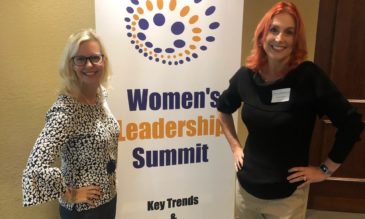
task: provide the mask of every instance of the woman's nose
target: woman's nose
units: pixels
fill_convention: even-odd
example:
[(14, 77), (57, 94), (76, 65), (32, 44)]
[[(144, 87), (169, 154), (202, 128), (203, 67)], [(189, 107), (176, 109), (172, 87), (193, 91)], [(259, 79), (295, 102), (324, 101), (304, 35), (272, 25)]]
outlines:
[(280, 42), (281, 41), (284, 39), (283, 36), (284, 38), (283, 33), (282, 34), (281, 32), (277, 34), (275, 38), (275, 40)]
[(93, 65), (93, 63), (89, 60), (91, 59), (86, 59), (85, 67), (92, 67)]

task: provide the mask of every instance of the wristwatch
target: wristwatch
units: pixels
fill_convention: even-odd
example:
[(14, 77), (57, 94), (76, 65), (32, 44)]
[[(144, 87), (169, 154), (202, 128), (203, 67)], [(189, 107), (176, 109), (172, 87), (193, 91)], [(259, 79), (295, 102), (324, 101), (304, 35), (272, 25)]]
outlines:
[(332, 171), (330, 171), (330, 169), (323, 163), (321, 163), (319, 167), (321, 171), (325, 174), (330, 176), (331, 174), (332, 176)]

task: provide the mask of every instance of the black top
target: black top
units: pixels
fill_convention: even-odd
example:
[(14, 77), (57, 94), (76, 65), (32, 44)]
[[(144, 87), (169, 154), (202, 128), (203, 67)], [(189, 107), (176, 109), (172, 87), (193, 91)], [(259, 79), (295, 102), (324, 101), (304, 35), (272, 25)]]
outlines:
[[(296, 166), (308, 166), (309, 147), (316, 116), (327, 115), (337, 129), (335, 142), (329, 154), (329, 158), (337, 163), (342, 163), (359, 137), (364, 126), (360, 115), (327, 77), (320, 68), (313, 63), (307, 61), (290, 71), (286, 77), (269, 85), (265, 84), (256, 73), (247, 68), (243, 67), (231, 78), (229, 88), (223, 92), (218, 101), (218, 111), (225, 113), (234, 113), (244, 101), (244, 105), (241, 116), (248, 130), (248, 134), (244, 149), (244, 166), (237, 174), (238, 180), (247, 192), (259, 198), (266, 199), (274, 199), (288, 197), (293, 193), (300, 182), (291, 184), (287, 179), (289, 169)], [(281, 95), (273, 94), (279, 91)]]

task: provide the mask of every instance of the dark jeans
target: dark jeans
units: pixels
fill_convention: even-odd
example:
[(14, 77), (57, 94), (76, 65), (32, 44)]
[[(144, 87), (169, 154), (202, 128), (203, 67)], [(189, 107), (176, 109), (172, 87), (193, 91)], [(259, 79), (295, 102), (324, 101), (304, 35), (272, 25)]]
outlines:
[(60, 211), (60, 215), (62, 219), (115, 219), (116, 207), (116, 197), (109, 202), (97, 207), (92, 209), (79, 212), (78, 212), (74, 209), (71, 211), (64, 207), (60, 205), (59, 209)]

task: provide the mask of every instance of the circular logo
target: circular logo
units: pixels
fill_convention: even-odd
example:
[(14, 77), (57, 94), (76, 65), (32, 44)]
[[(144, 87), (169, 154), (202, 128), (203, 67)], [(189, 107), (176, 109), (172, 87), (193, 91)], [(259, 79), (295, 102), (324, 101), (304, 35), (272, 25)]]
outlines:
[(214, 30), (220, 27), (220, 23), (216, 21), (211, 21), (216, 10), (216, 6), (201, 3), (202, 0), (187, 1), (167, 0), (130, 0), (126, 8), (127, 16), (123, 19), (126, 23), (127, 36), (130, 38), (130, 42), (138, 52), (149, 60), (159, 63), (170, 65), (180, 65), (198, 58), (203, 52), (208, 50), (208, 45), (215, 41)]

